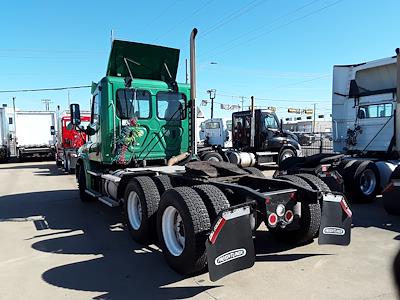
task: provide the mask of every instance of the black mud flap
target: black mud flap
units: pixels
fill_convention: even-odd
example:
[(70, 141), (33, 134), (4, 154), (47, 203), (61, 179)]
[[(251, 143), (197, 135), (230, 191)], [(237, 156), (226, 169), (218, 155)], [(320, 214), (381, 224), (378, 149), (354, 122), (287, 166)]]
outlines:
[(211, 281), (216, 281), (229, 274), (237, 271), (252, 267), (255, 261), (255, 253), (250, 222), (250, 216), (253, 212), (253, 204), (246, 203), (229, 208), (220, 212), (216, 221), (213, 225), (212, 230), (206, 242), (207, 255), (209, 275)]
[(320, 228), (319, 233), (319, 244), (349, 245), (350, 244), (352, 216), (352, 213), (349, 207), (343, 194), (325, 193), (323, 197), (322, 210), (322, 215)]

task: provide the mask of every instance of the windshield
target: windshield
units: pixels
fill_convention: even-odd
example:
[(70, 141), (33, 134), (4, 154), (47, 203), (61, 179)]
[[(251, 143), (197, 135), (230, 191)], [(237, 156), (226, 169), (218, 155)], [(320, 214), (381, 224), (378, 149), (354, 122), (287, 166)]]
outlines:
[(278, 129), (278, 125), (276, 121), (276, 120), (273, 115), (269, 114), (267, 114), (266, 116), (265, 114), (264, 123), (265, 127), (269, 129)]
[(122, 119), (129, 119), (135, 117), (139, 119), (146, 119), (150, 117), (150, 106), (151, 96), (149, 92), (145, 90), (131, 89), (117, 89), (116, 106), (116, 112), (118, 117)]

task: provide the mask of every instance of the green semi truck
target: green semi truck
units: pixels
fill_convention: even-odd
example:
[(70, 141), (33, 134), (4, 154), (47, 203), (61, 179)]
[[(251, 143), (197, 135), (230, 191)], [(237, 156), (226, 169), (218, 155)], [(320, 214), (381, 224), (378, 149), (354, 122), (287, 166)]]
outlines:
[(195, 120), (196, 116), (195, 37), (198, 31), (194, 28), (190, 40), (190, 85), (176, 83), (179, 55), (179, 50), (165, 47), (114, 40), (105, 77), (92, 87), (91, 123), (84, 129), (80, 124), (80, 108), (76, 103), (70, 106), (72, 123), (89, 136), (89, 141), (80, 149), (76, 172), (81, 201), (98, 200), (112, 207), (123, 207), (127, 229), (135, 241), (143, 244), (158, 243), (169, 265), (180, 274), (192, 274), (208, 267), (211, 280), (216, 280), (232, 272), (251, 267), (255, 260), (253, 240), (255, 230), (263, 221), (274, 236), (292, 243), (299, 244), (310, 242), (319, 234), (319, 243), (346, 245), (350, 242), (351, 213), (342, 194), (323, 191), (308, 183), (298, 176), (289, 176), (279, 179), (267, 179), (255, 168), (242, 169), (228, 162), (201, 161), (197, 159), (195, 135), (197, 128)]

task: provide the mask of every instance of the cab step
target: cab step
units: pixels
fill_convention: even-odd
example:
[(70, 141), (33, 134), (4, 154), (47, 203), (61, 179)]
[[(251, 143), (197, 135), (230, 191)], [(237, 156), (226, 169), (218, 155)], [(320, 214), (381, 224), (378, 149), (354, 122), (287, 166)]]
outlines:
[(105, 204), (110, 207), (116, 207), (120, 205), (120, 203), (119, 202), (114, 200), (109, 197), (103, 195), (95, 191), (90, 189), (86, 189), (85, 192), (89, 195), (97, 199)]

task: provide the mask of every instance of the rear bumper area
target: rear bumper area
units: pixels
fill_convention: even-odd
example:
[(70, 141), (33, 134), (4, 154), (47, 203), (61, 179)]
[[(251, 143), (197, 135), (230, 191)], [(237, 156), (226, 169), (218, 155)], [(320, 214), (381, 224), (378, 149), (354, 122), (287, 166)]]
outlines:
[(27, 148), (19, 148), (19, 152), (21, 155), (28, 156), (46, 156), (50, 157), (55, 155), (55, 148), (51, 147), (31, 147)]

